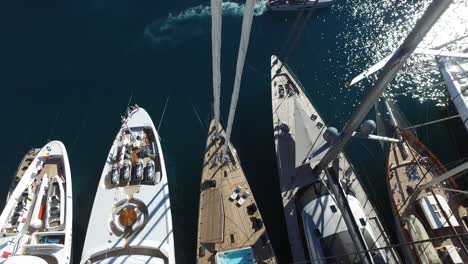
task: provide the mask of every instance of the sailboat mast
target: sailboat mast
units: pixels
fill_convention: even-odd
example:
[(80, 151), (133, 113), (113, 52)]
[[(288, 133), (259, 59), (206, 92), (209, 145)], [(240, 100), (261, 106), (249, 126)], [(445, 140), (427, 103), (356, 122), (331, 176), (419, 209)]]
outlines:
[(442, 182), (452, 177), (454, 177), (464, 173), (464, 172), (468, 171), (468, 162), (466, 162), (461, 165), (457, 167), (456, 167), (449, 171), (435, 178), (429, 182), (425, 184), (420, 186), (418, 189), (420, 191), (429, 188)]
[(397, 121), (393, 113), (393, 111), (389, 105), (387, 99), (385, 98), (383, 99), (384, 103), (384, 104), (387, 110), (390, 117), (390, 123), (392, 127), (397, 127), (398, 125)]
[(352, 134), (359, 126), (375, 103), (385, 90), (389, 83), (392, 81), (407, 59), (410, 56), (427, 33), (453, 1), (451, 0), (436, 0), (431, 3), (423, 15), (418, 21), (403, 43), (395, 53), (391, 57), (384, 67), (376, 83), (357, 110), (353, 114), (351, 118), (345, 125), (339, 138), (333, 146), (329, 150), (314, 169), (316, 173), (321, 172), (343, 149), (346, 144), (351, 138)]
[(243, 70), (244, 64), (249, 42), (250, 34), (252, 23), (255, 4), (255, 0), (247, 0), (245, 6), (242, 26), (242, 30), (239, 49), (236, 70), (233, 93), (232, 92), (231, 102), (226, 133), (225, 142), (223, 152), (222, 160), (225, 161), (228, 147), (230, 142), (230, 138), (238, 100)]
[(222, 0), (211, 0), (212, 20), (212, 27), (211, 31), (212, 35), (212, 58), (213, 90), (214, 106), (215, 132), (214, 134), (216, 138), (218, 136), (219, 128), (220, 104), (220, 96), (221, 76), (220, 65), (221, 39), (222, 17)]

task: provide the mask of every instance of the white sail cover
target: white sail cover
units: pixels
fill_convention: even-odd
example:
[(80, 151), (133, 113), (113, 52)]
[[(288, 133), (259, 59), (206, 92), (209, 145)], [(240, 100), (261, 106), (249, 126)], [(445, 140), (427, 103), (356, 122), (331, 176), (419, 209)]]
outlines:
[(220, 62), (221, 40), (222, 16), (222, 0), (211, 0), (212, 22), (212, 60), (213, 86), (214, 108), (215, 127), (217, 132), (219, 131), (220, 102), (220, 89), (221, 81)]
[(232, 92), (231, 102), (226, 133), (225, 143), (223, 151), (223, 159), (225, 159), (227, 153), (227, 149), (230, 142), (230, 137), (238, 99), (239, 95), (240, 88), (243, 70), (244, 64), (249, 42), (250, 34), (254, 11), (255, 4), (255, 0), (247, 0), (245, 5), (240, 43), (236, 68), (236, 72), (233, 93)]

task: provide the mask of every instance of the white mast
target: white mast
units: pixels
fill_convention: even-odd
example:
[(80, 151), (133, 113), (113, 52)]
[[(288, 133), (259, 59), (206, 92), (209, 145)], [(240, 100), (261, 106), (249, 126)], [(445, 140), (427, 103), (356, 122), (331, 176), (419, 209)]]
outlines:
[(216, 129), (214, 134), (216, 138), (218, 136), (219, 128), (220, 104), (220, 91), (221, 79), (220, 64), (221, 38), (222, 16), (222, 0), (211, 0), (212, 22), (212, 61), (213, 85), (214, 109), (215, 129)]
[(328, 165), (342, 150), (351, 137), (353, 132), (356, 130), (374, 104), (385, 90), (388, 84), (393, 81), (397, 73), (401, 68), (407, 59), (413, 52), (426, 34), (449, 6), (453, 0), (434, 0), (429, 6), (423, 15), (416, 24), (405, 40), (400, 46), (397, 51), (392, 54), (387, 63), (385, 63), (382, 71), (374, 86), (366, 96), (363, 101), (342, 130), (340, 138), (329, 150), (320, 161), (320, 163), (314, 167), (314, 171), (318, 173), (325, 169)]
[(247, 51), (253, 17), (254, 12), (255, 0), (247, 0), (245, 5), (240, 43), (236, 68), (236, 72), (233, 93), (232, 92), (231, 102), (226, 133), (225, 142), (223, 152), (222, 160), (225, 161), (227, 152), (228, 146), (230, 142), (230, 137), (238, 99), (245, 58)]

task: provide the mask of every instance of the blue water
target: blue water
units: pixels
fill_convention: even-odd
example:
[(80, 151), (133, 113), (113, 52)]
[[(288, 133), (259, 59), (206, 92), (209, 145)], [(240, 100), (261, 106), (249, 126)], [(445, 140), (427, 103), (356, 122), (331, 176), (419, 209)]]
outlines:
[[(73, 254), (75, 262), (79, 260), (95, 192), (106, 156), (120, 124), (120, 118), (130, 98), (148, 111), (156, 124), (160, 122), (166, 99), (170, 99), (160, 130), (168, 171), (178, 263), (194, 263), (196, 251), (196, 233), (200, 174), (208, 121), (212, 110), (209, 0), (154, 1), (102, 0), (61, 1), (5, 0), (0, 2), (0, 88), (2, 92), (0, 137), (3, 141), (0, 168), (4, 181), (9, 181), (24, 153), (30, 148), (43, 146), (48, 140), (57, 139), (64, 142), (69, 153), (73, 179), (74, 201), (74, 227)], [(309, 22), (287, 62), (305, 86), (307, 93), (329, 124), (341, 128), (369, 88), (371, 80), (350, 88), (344, 85), (363, 69), (382, 58), (398, 45), (430, 1), (400, 1), (338, 0), (332, 7), (318, 11)], [(264, 11), (260, 3), (256, 10), (232, 138), (267, 227), (274, 249), (283, 264), (290, 258), (280, 200), (272, 126), (270, 82), (270, 56), (283, 51), (286, 38), (294, 22), (295, 14), (274, 14)], [(387, 223), (391, 223), (384, 170), (385, 156), (378, 143), (357, 140), (348, 146), (347, 151), (372, 199)], [(224, 1), (222, 57), (222, 116), (226, 122), (233, 82), (241, 24), (242, 4)], [(466, 135), (459, 120), (451, 121), (417, 130), (420, 137), (445, 164), (468, 156), (461, 146)], [(415, 124), (449, 115), (452, 111), (443, 86), (398, 99), (400, 106), (410, 121)], [(389, 89), (396, 92), (441, 81), (433, 59), (419, 56), (410, 60)], [(428, 46), (441, 44), (445, 39), (467, 33), (465, 3), (457, 0), (458, 6), (447, 13), (458, 23), (445, 23), (423, 44)], [(8, 187), (4, 183), (0, 188), (0, 198), (5, 197)], [(194, 110), (200, 115), (201, 125)]]
[(218, 253), (216, 257), (219, 264), (253, 264), (255, 263), (255, 259), (253, 257), (252, 253), (252, 249), (248, 248), (244, 249), (236, 250), (235, 251), (223, 252)]

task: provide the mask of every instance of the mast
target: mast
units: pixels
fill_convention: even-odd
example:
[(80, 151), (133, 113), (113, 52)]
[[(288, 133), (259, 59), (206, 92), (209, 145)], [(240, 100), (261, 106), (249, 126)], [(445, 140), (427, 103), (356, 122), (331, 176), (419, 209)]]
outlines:
[(226, 157), (227, 151), (230, 141), (230, 137), (237, 104), (238, 100), (244, 64), (249, 42), (250, 34), (254, 11), (255, 4), (255, 0), (247, 0), (245, 6), (242, 26), (242, 30), (238, 55), (235, 78), (234, 87), (231, 99), (231, 104), (229, 114), (225, 140), (223, 151), (222, 160), (226, 162)]
[(461, 165), (457, 167), (456, 167), (449, 171), (435, 178), (429, 182), (420, 186), (418, 189), (419, 189), (419, 191), (426, 189), (427, 189), (446, 180), (452, 177), (458, 176), (459, 175), (467, 171), (468, 171), (468, 162), (466, 162)]
[(221, 38), (222, 16), (222, 0), (211, 0), (211, 9), (212, 13), (211, 17), (212, 21), (212, 27), (211, 31), (212, 35), (212, 63), (213, 87), (214, 107), (215, 131), (214, 136), (218, 138), (219, 127), (220, 105), (220, 91), (221, 79), (220, 64)]
[(384, 104), (389, 114), (390, 118), (390, 122), (392, 127), (397, 127), (398, 125), (397, 121), (390, 106), (389, 105), (387, 100), (385, 97), (383, 98)]
[(390, 117), (390, 123), (393, 130), (394, 128), (395, 134), (395, 135), (400, 141), (397, 145), (401, 153), (403, 159), (406, 160), (409, 156), (409, 151), (406, 144), (403, 143), (403, 138), (399, 129), (398, 128), (398, 124), (397, 120), (394, 115), (393, 111), (388, 102), (386, 98), (385, 97), (383, 98), (384, 104)]
[(353, 132), (357, 129), (375, 103), (385, 90), (388, 84), (392, 81), (407, 59), (410, 56), (427, 33), (453, 1), (451, 0), (436, 0), (431, 3), (423, 15), (418, 21), (416, 25), (402, 44), (385, 65), (376, 83), (357, 110), (353, 114), (351, 118), (346, 124), (336, 142), (325, 155), (317, 166), (314, 167), (314, 171), (317, 173), (321, 172), (342, 150), (351, 137)]

